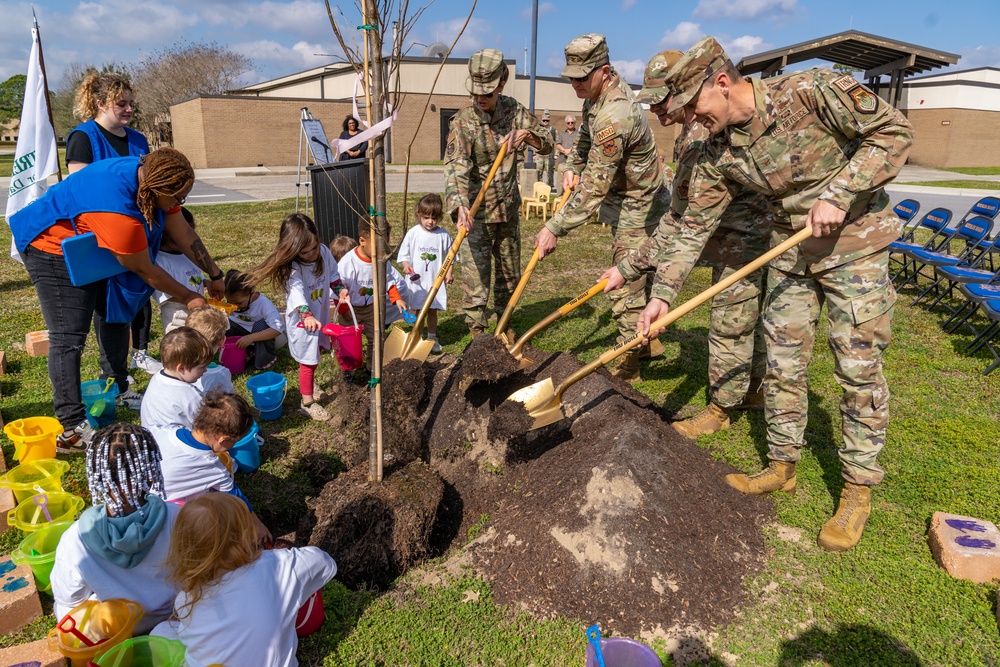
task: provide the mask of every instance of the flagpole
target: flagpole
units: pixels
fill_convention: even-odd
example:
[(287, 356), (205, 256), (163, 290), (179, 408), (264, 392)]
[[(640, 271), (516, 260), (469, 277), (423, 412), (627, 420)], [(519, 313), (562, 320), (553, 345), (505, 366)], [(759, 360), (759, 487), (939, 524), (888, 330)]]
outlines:
[(39, 54), (39, 63), (42, 75), (43, 86), (46, 106), (49, 123), (53, 131), (53, 135), (56, 139), (56, 148), (57, 180), (62, 181), (61, 166), (58, 153), (58, 144), (57, 133), (55, 128), (50, 99), (50, 92), (47, 83), (47, 76), (45, 68), (40, 30), (35, 13), (33, 4), (32, 11), (34, 28), (37, 33)]

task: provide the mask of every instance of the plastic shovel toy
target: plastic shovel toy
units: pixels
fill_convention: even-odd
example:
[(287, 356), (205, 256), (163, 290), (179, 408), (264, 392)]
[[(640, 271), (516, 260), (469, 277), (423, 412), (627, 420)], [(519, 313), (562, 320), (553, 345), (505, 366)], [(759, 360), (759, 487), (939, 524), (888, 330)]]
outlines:
[(35, 514), (32, 520), (32, 524), (36, 523), (40, 513), (44, 513), (47, 522), (52, 523), (52, 518), (47, 506), (48, 504), (48, 498), (47, 494), (41, 493), (32, 497), (33, 502), (36, 506)]
[[(540, 428), (563, 419), (566, 413), (561, 399), (569, 387), (630, 350), (649, 340), (636, 332), (568, 377), (557, 388), (550, 377), (535, 383), (512, 394), (507, 400), (522, 403), (534, 422), (529, 430)], [(806, 227), (760, 257), (652, 323), (649, 327), (650, 331), (662, 329), (770, 261), (810, 237), (812, 232), (811, 227)]]
[[(409, 333), (404, 333), (398, 326), (392, 329), (384, 344), (383, 357), (384, 363), (396, 359), (416, 359), (421, 362), (425, 361), (433, 347), (434, 340), (422, 340), (420, 335), (432, 304), (461, 245), (468, 233), (464, 228), (459, 228), (453, 243), (444, 259), (413, 325)], [(499, 148), (498, 154), (475, 200), (469, 210), (468, 219), (473, 220), (481, 205), (496, 173), (507, 152), (507, 142), (503, 142)]]
[(535, 325), (522, 335), (508, 350), (520, 363), (520, 368), (525, 368), (535, 362), (523, 355), (523, 348), (532, 338), (549, 326), (574, 310), (594, 296), (602, 292), (607, 284), (607, 280), (603, 279), (590, 288), (562, 306)]
[(606, 667), (600, 643), (601, 636), (597, 623), (587, 628), (586, 633), (587, 637), (594, 650), (599, 667)]

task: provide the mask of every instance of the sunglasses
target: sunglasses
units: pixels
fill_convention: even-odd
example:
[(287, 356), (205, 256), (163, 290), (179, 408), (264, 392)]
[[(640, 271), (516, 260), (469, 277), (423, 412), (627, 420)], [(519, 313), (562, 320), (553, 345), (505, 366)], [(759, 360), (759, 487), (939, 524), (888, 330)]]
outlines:
[(590, 77), (594, 70), (592, 70), (585, 75), (581, 77), (568, 77), (570, 81), (580, 83), (584, 82)]

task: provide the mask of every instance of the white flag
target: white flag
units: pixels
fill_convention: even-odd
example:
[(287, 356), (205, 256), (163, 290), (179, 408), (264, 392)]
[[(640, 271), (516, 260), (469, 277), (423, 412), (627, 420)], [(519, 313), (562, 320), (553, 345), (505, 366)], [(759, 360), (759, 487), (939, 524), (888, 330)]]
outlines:
[[(28, 65), (23, 105), (6, 209), (6, 217), (8, 224), (12, 215), (42, 195), (46, 189), (46, 178), (58, 171), (58, 155), (55, 135), (49, 120), (48, 109), (40, 61), (40, 47), (38, 29), (32, 28), (33, 42)], [(12, 239), (11, 256), (22, 262)]]

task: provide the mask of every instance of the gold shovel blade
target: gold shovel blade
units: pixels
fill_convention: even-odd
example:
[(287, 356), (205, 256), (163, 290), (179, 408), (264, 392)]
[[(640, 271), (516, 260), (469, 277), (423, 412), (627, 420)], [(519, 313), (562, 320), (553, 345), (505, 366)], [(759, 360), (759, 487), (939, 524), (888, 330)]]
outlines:
[(554, 385), (550, 377), (519, 390), (510, 395), (507, 400), (522, 403), (533, 421), (532, 430), (557, 422), (565, 417), (563, 406), (556, 396)]
[(407, 349), (410, 335), (398, 327), (393, 327), (383, 346), (383, 363), (387, 363), (395, 359), (416, 359), (423, 363), (430, 354), (433, 347), (433, 340), (419, 340)]

